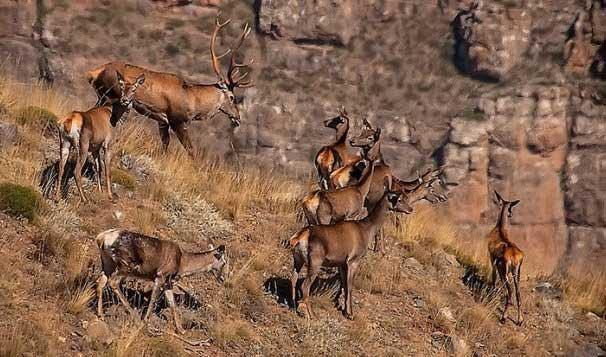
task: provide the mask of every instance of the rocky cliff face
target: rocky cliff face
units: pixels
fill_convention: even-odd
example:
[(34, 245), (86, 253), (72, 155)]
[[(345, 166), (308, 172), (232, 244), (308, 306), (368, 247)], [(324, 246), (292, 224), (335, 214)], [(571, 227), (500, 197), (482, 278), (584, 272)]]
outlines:
[[(416, 169), (436, 161), (449, 165), (445, 175), (461, 184), (453, 192), (449, 210), (460, 224), (491, 226), (496, 214), (491, 197), (493, 189), (522, 200), (513, 220), (515, 238), (530, 257), (528, 261), (534, 272), (549, 273), (563, 263), (595, 259), (606, 250), (605, 176), (605, 130), (603, 98), (590, 74), (601, 75), (604, 39), (603, 12), (599, 0), (581, 4), (573, 0), (524, 2), (520, 1), (396, 1), (390, 0), (305, 2), (288, 0), (226, 1), (135, 1), (71, 2), (41, 0), (0, 4), (0, 54), (20, 64), (18, 71), (25, 77), (52, 77), (55, 85), (70, 90), (82, 100), (82, 109), (94, 103), (94, 96), (81, 74), (94, 67), (117, 58), (154, 69), (178, 73), (193, 81), (214, 81), (208, 57), (208, 41), (218, 4), (233, 21), (218, 44), (227, 47), (245, 21), (256, 24), (257, 34), (247, 45), (246, 56), (256, 58), (253, 75), (258, 86), (243, 92), (243, 126), (233, 131), (225, 118), (193, 123), (190, 130), (197, 138), (195, 145), (221, 154), (282, 166), (295, 173), (310, 175), (312, 159), (319, 147), (331, 141), (333, 133), (320, 124), (343, 104), (357, 121), (363, 115), (385, 130), (384, 154), (399, 176), (408, 177)], [(148, 119), (136, 118), (144, 125), (156, 125)]]

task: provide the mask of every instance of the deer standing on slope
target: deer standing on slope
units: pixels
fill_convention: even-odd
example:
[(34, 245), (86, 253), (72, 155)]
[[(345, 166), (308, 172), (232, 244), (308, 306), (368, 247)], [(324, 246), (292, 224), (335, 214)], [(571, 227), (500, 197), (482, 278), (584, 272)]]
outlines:
[(291, 293), (292, 303), (295, 307), (296, 285), (301, 270), (305, 265), (307, 269), (307, 275), (302, 285), (303, 301), (300, 305), (304, 308), (308, 319), (314, 318), (309, 298), (311, 286), (315, 280), (322, 266), (327, 267), (338, 267), (340, 272), (341, 286), (345, 293), (345, 304), (344, 313), (349, 319), (353, 319), (352, 302), (353, 279), (362, 259), (366, 253), (369, 240), (374, 236), (383, 223), (388, 209), (399, 212), (411, 213), (412, 209), (407, 203), (405, 197), (401, 193), (389, 191), (386, 181), (383, 196), (374, 209), (366, 218), (358, 221), (342, 221), (337, 224), (308, 226), (299, 231), (290, 239), (290, 243), (293, 248), (294, 269), (291, 279)]
[(311, 193), (303, 199), (303, 208), (308, 224), (313, 225), (334, 223), (342, 220), (351, 219), (361, 219), (365, 214), (364, 205), (372, 179), (374, 170), (373, 164), (361, 181), (355, 185), (342, 188), (332, 191), (326, 191), (318, 190)]
[[(97, 172), (98, 188), (101, 193), (101, 168), (104, 168), (107, 191), (110, 201), (113, 197), (111, 189), (111, 170), (110, 166), (111, 154), (112, 126), (116, 125), (125, 112), (121, 110), (116, 113), (110, 103), (93, 108), (83, 112), (75, 111), (65, 118), (58, 120), (60, 156), (55, 196), (56, 200), (60, 199), (61, 193), (60, 189), (64, 171), (71, 149), (76, 148), (78, 152), (74, 173), (75, 180), (80, 197), (83, 202), (87, 201), (82, 188), (82, 168), (90, 151), (93, 155)], [(126, 83), (121, 74), (117, 72), (118, 88), (120, 95), (119, 101), (121, 106), (128, 109), (131, 105), (138, 88), (145, 82), (145, 75), (141, 74), (137, 77), (132, 85)], [(100, 153), (103, 148), (103, 161)]]
[[(236, 61), (238, 51), (251, 30), (247, 23), (234, 48), (218, 57), (215, 51), (216, 38), (221, 28), (227, 25), (231, 20), (221, 23), (217, 16), (210, 44), (210, 50), (212, 67), (218, 78), (217, 82), (212, 84), (199, 84), (189, 83), (181, 77), (174, 74), (152, 71), (145, 68), (121, 62), (112, 62), (87, 72), (88, 82), (94, 87), (100, 102), (116, 98), (117, 72), (121, 73), (128, 80), (143, 74), (147, 77), (146, 84), (137, 94), (133, 105), (136, 111), (157, 121), (163, 146), (166, 151), (170, 140), (169, 129), (173, 130), (181, 143), (188, 153), (193, 157), (193, 147), (188, 131), (188, 125), (193, 120), (211, 119), (220, 112), (228, 116), (235, 127), (240, 125), (240, 113), (234, 92), (235, 88), (246, 88), (252, 86), (252, 80), (244, 80), (250, 72), (241, 73), (241, 68), (250, 66), (253, 61), (243, 64)], [(231, 52), (230, 62), (226, 76), (221, 72), (219, 59)], [(125, 110), (118, 104), (114, 104), (116, 110)]]
[(522, 262), (525, 254), (509, 239), (509, 220), (512, 216), (512, 209), (521, 201), (507, 201), (502, 198), (499, 193), (495, 190), (496, 202), (500, 207), (500, 211), (496, 225), (488, 235), (488, 248), (490, 256), (492, 271), (492, 283), (494, 288), (497, 282), (497, 274), (507, 290), (506, 303), (500, 320), (504, 323), (506, 320), (506, 312), (512, 300), (512, 283), (515, 290), (517, 305), (517, 324), (521, 326), (522, 322), (520, 308), (520, 293), (519, 288)]
[(172, 313), (176, 328), (179, 333), (184, 333), (176, 308), (172, 287), (174, 280), (200, 272), (215, 272), (218, 279), (222, 279), (222, 275), (227, 266), (225, 255), (225, 245), (199, 253), (193, 253), (183, 252), (176, 243), (147, 236), (138, 233), (117, 229), (101, 232), (96, 238), (96, 242), (99, 247), (102, 263), (102, 271), (97, 283), (97, 310), (99, 317), (103, 317), (102, 300), (104, 287), (108, 283), (123, 305), (134, 315), (135, 313), (120, 289), (120, 281), (125, 277), (135, 277), (153, 281), (153, 287), (148, 307), (143, 320), (147, 321), (154, 308), (159, 293), (163, 291)]
[(330, 175), (333, 171), (350, 162), (359, 160), (360, 156), (356, 154), (352, 154), (348, 149), (346, 140), (350, 127), (350, 120), (346, 111), (344, 108), (340, 108), (338, 116), (325, 121), (324, 126), (336, 130), (335, 142), (320, 149), (316, 155), (314, 161), (318, 175), (320, 188), (327, 190), (330, 188)]

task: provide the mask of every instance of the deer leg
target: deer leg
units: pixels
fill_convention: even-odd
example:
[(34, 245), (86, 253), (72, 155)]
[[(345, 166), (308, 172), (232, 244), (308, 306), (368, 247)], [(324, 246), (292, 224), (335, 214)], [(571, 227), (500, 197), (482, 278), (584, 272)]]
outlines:
[(308, 270), (307, 275), (303, 283), (302, 288), (302, 295), (303, 293), (302, 299), (307, 315), (307, 319), (313, 319), (315, 318), (313, 313), (309, 299), (311, 286), (316, 279), (319, 271), (319, 266), (313, 266), (310, 264), (308, 264)]
[(95, 166), (96, 173), (97, 179), (97, 183), (98, 191), (102, 193), (102, 178), (101, 165), (100, 154), (100, 150), (96, 150), (93, 154), (93, 159)]
[(104, 272), (102, 272), (101, 276), (98, 278), (97, 283), (96, 289), (97, 295), (97, 311), (98, 315), (102, 320), (103, 318), (103, 311), (102, 307), (103, 303), (103, 290), (107, 283), (108, 279)]
[[(68, 140), (60, 139), (60, 156), (58, 172), (55, 195), (55, 200), (60, 200), (61, 196), (61, 185), (63, 178), (65, 166), (69, 157), (71, 142)], [(63, 134), (59, 133), (60, 137)]]
[(294, 252), (293, 255), (293, 270), (291, 278), (291, 299), (292, 307), (296, 310), (296, 285), (298, 280), (299, 274), (304, 264), (304, 260), (302, 256)]
[(161, 121), (163, 122), (159, 122), (159, 131), (162, 144), (163, 151), (166, 153), (170, 142), (170, 138), (169, 127), (168, 123)]
[(497, 281), (497, 268), (496, 261), (492, 260), (491, 261), (491, 270), (492, 268), (491, 274), (491, 284), (492, 288), (490, 288), (494, 291), (496, 287)]
[(132, 315), (136, 315), (136, 313), (134, 309), (133, 309), (120, 289), (120, 288), (119, 284), (122, 278), (123, 277), (115, 273), (109, 278), (109, 284), (112, 289), (117, 296), (119, 300), (127, 309)]
[(340, 278), (341, 286), (339, 292), (339, 296), (337, 300), (338, 301), (341, 295), (343, 296), (343, 300), (342, 311), (345, 312), (347, 307), (347, 291), (348, 286), (347, 281), (347, 265), (342, 265), (344, 266), (339, 267)]
[(112, 186), (111, 175), (111, 166), (110, 168), (111, 161), (112, 151), (111, 153), (110, 145), (108, 141), (107, 141), (103, 143), (104, 161), (103, 167), (104, 165), (105, 176), (107, 191), (108, 196), (111, 201), (113, 198), (111, 186)]
[(82, 184), (82, 169), (88, 155), (89, 143), (88, 139), (84, 137), (80, 139), (79, 151), (77, 156), (77, 160), (74, 172), (75, 179), (81, 200), (86, 203), (87, 201), (83, 191)]
[(521, 307), (520, 295), (519, 286), (521, 270), (521, 264), (520, 262), (516, 268), (514, 268), (514, 275), (513, 279), (516, 297), (517, 307), (517, 325), (521, 325), (523, 321), (521, 317), (520, 307)]
[(164, 278), (161, 276), (157, 276), (154, 281), (154, 282), (148, 308), (144, 317), (144, 321), (147, 321), (151, 313), (154, 309), (160, 286), (164, 281)]
[(193, 146), (191, 142), (189, 134), (187, 130), (187, 124), (183, 122), (173, 126), (173, 129), (179, 140), (190, 156), (193, 157), (194, 155), (193, 150)]
[(383, 229), (380, 229), (379, 232), (376, 233), (375, 236), (374, 252), (379, 252), (380, 254), (384, 254), (384, 244)]
[(172, 313), (174, 322), (175, 323), (175, 327), (178, 333), (182, 334), (186, 333), (182, 326), (180, 318), (176, 308), (176, 305), (173, 292), (172, 289), (167, 289), (164, 293), (165, 296)]
[(506, 298), (505, 306), (503, 310), (503, 313), (500, 320), (503, 324), (506, 320), (506, 314), (512, 298), (512, 290), (511, 283), (509, 279), (509, 268), (507, 265), (506, 270), (506, 271), (504, 275), (503, 281), (505, 285), (507, 293)]
[(345, 315), (348, 319), (353, 320), (352, 301), (353, 280), (356, 272), (359, 265), (359, 260), (351, 260), (347, 262), (347, 291), (346, 308)]

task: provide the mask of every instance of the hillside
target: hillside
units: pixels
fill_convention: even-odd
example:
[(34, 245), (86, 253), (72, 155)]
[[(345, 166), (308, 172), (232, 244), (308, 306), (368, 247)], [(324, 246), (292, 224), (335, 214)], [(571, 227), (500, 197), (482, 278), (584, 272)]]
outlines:
[[(599, 1), (493, 1), (474, 9), (470, 1), (319, 1), (311, 3), (286, 1), (41, 1), (0, 3), (0, 241), (0, 356), (269, 355), (525, 355), (606, 356), (606, 272), (602, 263), (606, 249), (605, 171), (603, 76), (606, 11)], [(317, 183), (312, 161), (317, 150), (333, 138), (321, 121), (334, 116), (342, 104), (353, 115), (355, 134), (364, 115), (384, 130), (383, 154), (400, 178), (411, 177), (417, 169), (433, 165), (445, 166), (445, 180), (458, 183), (445, 203), (416, 205), (413, 215), (391, 216), (386, 228), (387, 255), (368, 252), (354, 284), (354, 321), (345, 320), (333, 300), (339, 285), (336, 272), (325, 271), (313, 289), (317, 321), (308, 322), (288, 307), (292, 254), (282, 243), (302, 226), (300, 199)], [(88, 109), (96, 99), (83, 73), (113, 59), (180, 74), (193, 82), (214, 82), (207, 49), (216, 11), (233, 21), (218, 42), (222, 49), (230, 46), (245, 22), (255, 25), (242, 57), (255, 59), (252, 73), (256, 86), (236, 93), (241, 97), (242, 125), (234, 130), (224, 116), (190, 124), (198, 156), (192, 161), (173, 137), (168, 154), (162, 152), (156, 123), (133, 113), (116, 128), (113, 165), (115, 197), (112, 202), (96, 191), (93, 179), (85, 178), (85, 191), (92, 202), (79, 204), (75, 186), (70, 184), (66, 201), (58, 203), (43, 197), (59, 154), (54, 121), (71, 111)], [(105, 323), (96, 318), (94, 287), (99, 271), (99, 255), (93, 239), (99, 232), (117, 226), (177, 242), (188, 251), (203, 251), (210, 245), (226, 244), (232, 275), (221, 285), (209, 273), (185, 279), (177, 300), (188, 330), (182, 338), (173, 335), (169, 309), (158, 308), (148, 327), (140, 325), (108, 292)], [(502, 296), (489, 293), (485, 285), (488, 273), (485, 235), (493, 226), (498, 212), (491, 196), (494, 189), (522, 202), (513, 214), (511, 234), (527, 255), (522, 277), (523, 326), (498, 322)], [(148, 285), (129, 280), (128, 296), (141, 312), (150, 296)], [(20, 211), (4, 206), (11, 196)], [(207, 341), (196, 347), (186, 341)]]

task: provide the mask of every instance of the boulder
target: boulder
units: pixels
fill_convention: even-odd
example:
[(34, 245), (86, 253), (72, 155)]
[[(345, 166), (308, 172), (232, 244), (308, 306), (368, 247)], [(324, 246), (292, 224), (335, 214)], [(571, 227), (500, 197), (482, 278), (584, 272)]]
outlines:
[(314, 43), (325, 43), (343, 46), (347, 46), (359, 30), (359, 19), (356, 13), (357, 2), (350, 0), (341, 1), (321, 0), (310, 2), (303, 2), (296, 0), (261, 0), (259, 7), (259, 20), (258, 25), (261, 32), (277, 38), (282, 38), (296, 41)]
[(528, 50), (530, 41), (531, 19), (530, 13), (522, 8), (513, 8), (496, 4), (484, 5), (475, 3), (468, 9), (460, 11), (453, 21), (453, 29), (455, 41), (455, 63), (460, 69), (476, 78), (499, 81), (505, 79), (512, 68), (520, 62), (524, 53)]

